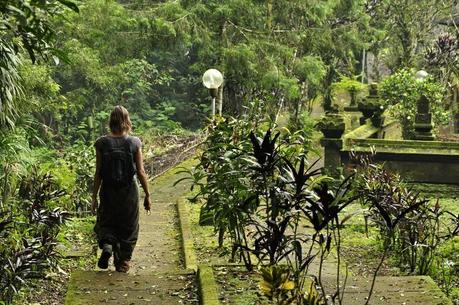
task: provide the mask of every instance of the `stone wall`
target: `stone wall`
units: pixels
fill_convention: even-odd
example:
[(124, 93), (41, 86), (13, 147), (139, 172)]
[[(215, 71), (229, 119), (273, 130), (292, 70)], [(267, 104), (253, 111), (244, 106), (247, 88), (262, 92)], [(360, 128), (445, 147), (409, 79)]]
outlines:
[(335, 174), (354, 166), (353, 162), (350, 158), (351, 151), (358, 153), (366, 153), (375, 152), (374, 160), (383, 164), (388, 168), (397, 171), (409, 182), (424, 183), (431, 183), (452, 184), (459, 185), (459, 143), (451, 142), (426, 141), (412, 140), (394, 140), (400, 130), (395, 122), (389, 122), (381, 128), (377, 128), (369, 124), (364, 125), (347, 133), (341, 139), (322, 139), (322, 144), (325, 150), (324, 161), (325, 169), (330, 173)]

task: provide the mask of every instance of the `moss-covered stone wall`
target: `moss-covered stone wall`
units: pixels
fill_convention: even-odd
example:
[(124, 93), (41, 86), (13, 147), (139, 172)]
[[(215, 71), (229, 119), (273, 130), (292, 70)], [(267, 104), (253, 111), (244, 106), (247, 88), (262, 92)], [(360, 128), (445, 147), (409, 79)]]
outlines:
[(451, 184), (459, 185), (459, 143), (453, 142), (426, 141), (410, 140), (399, 140), (397, 136), (399, 130), (396, 123), (392, 122), (388, 122), (381, 128), (377, 128), (369, 124), (361, 126), (347, 133), (340, 139), (323, 139), (322, 144), (325, 150), (325, 167), (329, 173), (339, 171), (353, 166), (354, 161), (350, 159), (351, 150), (357, 153), (366, 153), (375, 152), (374, 158), (375, 162), (384, 163), (386, 167), (398, 172), (408, 181), (413, 182)]

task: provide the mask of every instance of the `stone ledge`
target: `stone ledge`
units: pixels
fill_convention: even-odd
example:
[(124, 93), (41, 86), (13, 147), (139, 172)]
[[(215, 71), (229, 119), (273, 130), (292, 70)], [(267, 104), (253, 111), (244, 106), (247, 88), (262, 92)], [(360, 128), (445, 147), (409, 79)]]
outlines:
[(201, 299), (201, 305), (219, 305), (218, 287), (214, 275), (212, 266), (206, 265), (198, 265), (198, 277), (199, 291)]
[[(452, 305), (452, 303), (439, 288), (433, 280), (428, 276), (402, 276), (398, 277), (386, 276), (377, 276), (374, 291), (370, 301), (371, 305), (401, 304), (410, 305)], [(353, 277), (348, 280), (345, 290), (344, 304), (349, 305), (361, 305), (366, 301), (371, 283), (371, 278)], [(335, 277), (329, 277), (324, 279), (325, 285), (334, 285)]]
[(367, 123), (367, 124), (361, 126), (348, 133), (343, 136), (346, 142), (351, 139), (366, 139), (377, 134), (380, 129), (372, 125)]
[(349, 145), (360, 147), (368, 147), (373, 146), (377, 148), (382, 149), (405, 152), (413, 152), (431, 154), (454, 154), (459, 155), (459, 143), (455, 142), (428, 141), (412, 140), (396, 140), (374, 139), (366, 139), (352, 138), (348, 137), (346, 140), (347, 147)]
[[(370, 303), (372, 305), (391, 305), (395, 304), (414, 305), (452, 305), (452, 303), (439, 288), (435, 282), (428, 276), (401, 276), (397, 277), (389, 276), (378, 276)], [(215, 265), (200, 265), (198, 271), (201, 299), (201, 305), (220, 305), (218, 290), (219, 289), (213, 271), (213, 267), (245, 267), (240, 264), (217, 264)], [(356, 277), (350, 276), (346, 284), (343, 304), (348, 305), (363, 305), (367, 299), (372, 279), (371, 277)], [(328, 272), (324, 272), (322, 281), (327, 292), (335, 291), (336, 279), (331, 265)]]
[(193, 240), (190, 223), (189, 221), (190, 217), (189, 212), (185, 203), (186, 199), (185, 197), (177, 200), (177, 204), (176, 204), (179, 221), (179, 223), (181, 234), (182, 246), (184, 258), (185, 268), (190, 270), (197, 271), (197, 264), (196, 253), (195, 253)]

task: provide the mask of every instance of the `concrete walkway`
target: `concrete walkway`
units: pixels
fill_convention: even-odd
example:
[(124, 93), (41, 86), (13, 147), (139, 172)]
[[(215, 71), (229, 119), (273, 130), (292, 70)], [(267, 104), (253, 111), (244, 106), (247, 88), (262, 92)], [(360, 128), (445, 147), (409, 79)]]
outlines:
[[(173, 188), (172, 183), (184, 175), (175, 174), (177, 170), (172, 170), (153, 182), (151, 189), (153, 206), (151, 215), (147, 216), (143, 209), (141, 209), (139, 241), (134, 252), (131, 269), (128, 274), (117, 273), (112, 266), (106, 271), (99, 270), (89, 271), (77, 271), (72, 273), (65, 304), (69, 305), (86, 304), (90, 305), (101, 304), (151, 304), (160, 305), (187, 304), (191, 305), (198, 304), (195, 276), (192, 271), (183, 270), (181, 243), (176, 212), (176, 200), (189, 190), (189, 184), (182, 183)], [(190, 166), (192, 161), (188, 161), (180, 165), (185, 167)]]

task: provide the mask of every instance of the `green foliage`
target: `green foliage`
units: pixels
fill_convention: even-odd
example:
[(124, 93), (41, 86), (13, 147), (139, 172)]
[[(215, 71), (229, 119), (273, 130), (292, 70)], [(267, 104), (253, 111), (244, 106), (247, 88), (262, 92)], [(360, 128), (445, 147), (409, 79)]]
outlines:
[(454, 300), (459, 298), (459, 287), (458, 283), (459, 279), (459, 264), (458, 266), (459, 258), (459, 237), (457, 236), (452, 239), (446, 242), (440, 246), (437, 252), (437, 256), (434, 262), (433, 267), (431, 274), (450, 298)]
[(92, 147), (80, 142), (74, 144), (70, 150), (66, 151), (60, 162), (58, 170), (68, 168), (70, 171), (70, 175), (66, 176), (65, 172), (60, 174), (65, 177), (74, 176), (76, 180), (69, 182), (72, 183), (68, 186), (67, 191), (70, 195), (69, 202), (66, 208), (81, 216), (86, 216), (90, 212), (91, 200), (91, 193), (95, 168), (95, 151)]
[(351, 77), (343, 76), (340, 81), (333, 84), (334, 89), (343, 89), (349, 92), (350, 93), (357, 93), (361, 92), (367, 88), (367, 86), (361, 82), (360, 82), (353, 77)]
[(58, 234), (61, 226), (68, 218), (69, 214), (57, 208), (52, 208), (64, 194), (63, 190), (57, 188), (54, 182), (49, 174), (41, 175), (35, 173), (21, 181), (21, 187), (15, 205), (3, 206), (0, 210), (0, 264), (2, 268), (0, 272), (0, 298), (9, 305), (14, 296), (25, 283), (27, 279), (43, 276), (45, 270), (55, 265), (57, 256), (55, 249)]
[(61, 224), (68, 218), (69, 213), (62, 211), (63, 206), (74, 212), (87, 211), (89, 204), (89, 185), (92, 181), (91, 177), (93, 172), (94, 158), (93, 149), (80, 146), (80, 151), (75, 146), (67, 157), (68, 161), (62, 158), (61, 153), (41, 148), (29, 148), (28, 131), (17, 127), (14, 130), (2, 135), (0, 142), (0, 156), (1, 160), (0, 175), (0, 224), (0, 258), (0, 263), (2, 267), (0, 273), (0, 299), (8, 304), (15, 294), (31, 278), (43, 277), (44, 273), (50, 268), (56, 267), (58, 255), (55, 249)]
[(25, 130), (21, 129), (15, 129), (14, 132), (2, 133), (0, 130), (0, 165), (1, 163), (0, 172), (0, 190), (1, 194), (0, 201), (0, 207), (9, 206), (10, 199), (15, 193), (20, 177), (26, 174), (28, 166), (32, 163), (29, 157), (30, 148), (27, 139)]
[[(79, 139), (89, 142), (97, 136), (106, 132), (106, 123), (107, 115), (115, 104), (123, 104), (130, 112), (136, 132), (146, 133), (153, 129), (177, 130), (181, 128), (180, 121), (183, 115), (192, 116), (195, 112), (182, 106), (192, 107), (193, 103), (183, 101), (175, 95), (176, 90), (170, 90), (173, 79), (170, 66), (162, 66), (161, 60), (151, 59), (156, 53), (150, 51), (150, 47), (138, 29), (145, 26), (144, 19), (114, 1), (87, 1), (80, 6), (81, 14), (67, 13), (67, 20), (57, 20), (55, 24), (62, 29), (62, 45), (71, 63), (53, 69), (54, 78), (61, 88), (60, 96), (55, 99), (67, 106), (56, 110), (48, 120), (52, 129), (65, 135), (71, 139)], [(132, 43), (132, 36), (139, 36), (135, 43)], [(76, 131), (72, 126), (80, 126)], [(192, 125), (200, 122), (195, 119)]]
[[(248, 269), (252, 268), (252, 253), (257, 259), (257, 264), (267, 264), (275, 269), (282, 261), (287, 264), (288, 275), (280, 271), (266, 271), (265, 282), (265, 291), (270, 297), (275, 298), (282, 304), (288, 304), (294, 301), (302, 303), (315, 298), (305, 291), (305, 287), (308, 269), (315, 257), (320, 257), (320, 263), (331, 250), (332, 242), (339, 248), (339, 240), (334, 238), (329, 232), (339, 228), (341, 214), (344, 208), (355, 199), (349, 192), (352, 179), (346, 180), (336, 186), (324, 177), (316, 177), (319, 173), (308, 168), (305, 158), (306, 152), (301, 149), (304, 144), (290, 140), (290, 134), (271, 133), (269, 128), (260, 139), (253, 131), (264, 127), (255, 125), (260, 119), (248, 118), (244, 120), (230, 120), (213, 123), (210, 127), (208, 141), (200, 163), (195, 170), (190, 172), (194, 185), (200, 188), (195, 200), (200, 199), (204, 201), (203, 210), (205, 215), (210, 215), (221, 242), (225, 233), (229, 235), (233, 245), (233, 257), (237, 253)], [(328, 295), (320, 280), (316, 284), (322, 288), (321, 295), (316, 301), (322, 300)], [(313, 230), (311, 234), (299, 229), (307, 222)], [(279, 279), (291, 281), (288, 285), (289, 289), (281, 289)], [(290, 149), (296, 144), (300, 149)]]
[(459, 40), (452, 35), (448, 34), (443, 34), (438, 37), (427, 50), (425, 56), (426, 64), (429, 70), (444, 86), (452, 86), (459, 76)]
[(403, 136), (406, 140), (412, 138), (414, 130), (414, 121), (417, 110), (417, 102), (423, 94), (429, 100), (430, 104), (433, 122), (437, 126), (447, 123), (450, 116), (444, 98), (445, 89), (432, 78), (430, 77), (423, 81), (416, 80), (414, 73), (410, 70), (401, 70), (386, 78), (381, 85), (381, 96), (384, 100), (387, 106), (391, 106), (390, 111), (401, 122), (403, 130)]
[(261, 268), (261, 272), (262, 280), (260, 283), (260, 288), (265, 296), (266, 296), (272, 301), (274, 300), (276, 305), (286, 305), (291, 304), (295, 299), (288, 295), (295, 287), (295, 283), (291, 281), (291, 277), (289, 269), (285, 266), (270, 266)]
[[(442, 208), (438, 200), (434, 205), (426, 199), (422, 198), (419, 194), (408, 187), (398, 175), (384, 169), (379, 165), (371, 164), (371, 157), (362, 156), (359, 160), (361, 169), (357, 186), (361, 195), (363, 205), (368, 209), (369, 219), (376, 224), (380, 231), (378, 236), (382, 242), (382, 248), (393, 252), (397, 266), (408, 273), (422, 275), (432, 274), (435, 265), (439, 263), (439, 249), (459, 233), (459, 227), (458, 216)], [(441, 229), (442, 225), (446, 226), (447, 230)]]
[[(247, 138), (247, 134), (253, 125), (260, 123), (259, 117), (247, 117), (246, 119), (238, 120), (233, 118), (223, 119), (216, 123), (209, 126), (210, 133), (206, 141), (204, 152), (201, 157), (201, 161), (195, 172), (191, 172), (193, 181), (200, 187), (198, 196), (206, 199), (203, 208), (204, 213), (212, 215), (211, 221), (214, 225), (215, 229), (221, 233), (220, 245), (224, 233), (229, 233), (234, 245), (239, 244), (245, 244), (246, 234), (244, 227), (247, 221), (247, 211), (258, 208), (256, 202), (249, 200), (252, 196), (249, 187), (249, 181), (247, 170), (248, 163), (246, 159), (251, 146), (250, 142)], [(248, 265), (251, 265), (250, 256), (246, 256), (241, 252), (242, 257)], [(232, 250), (234, 257), (236, 248)], [(241, 173), (247, 174), (240, 177)], [(201, 181), (206, 177), (206, 182)]]
[(10, 127), (14, 126), (14, 123), (17, 116), (17, 112), (16, 108), (17, 104), (16, 100), (21, 96), (22, 90), (20, 84), (20, 79), (18, 71), (18, 67), (20, 64), (20, 58), (13, 50), (11, 46), (6, 44), (0, 39), (0, 65), (3, 69), (0, 69), (0, 78), (1, 82), (0, 93), (0, 127)]
[(389, 67), (394, 71), (404, 68), (421, 68), (423, 54), (420, 50), (428, 45), (429, 40), (433, 38), (436, 33), (436, 24), (433, 20), (449, 17), (455, 5), (454, 1), (430, 0), (389, 0), (374, 4), (374, 14), (372, 22), (374, 22), (376, 27), (385, 32), (385, 39), (375, 40), (375, 45), (379, 46), (384, 45), (384, 52), (387, 53), (385, 60)]
[(18, 105), (17, 101), (22, 95), (22, 80), (19, 75), (19, 70), (21, 63), (21, 53), (24, 49), (34, 63), (38, 56), (45, 58), (49, 55), (53, 56), (56, 62), (60, 59), (55, 55), (60, 55), (62, 58), (62, 53), (53, 47), (53, 39), (55, 33), (51, 24), (53, 17), (58, 16), (63, 12), (64, 8), (70, 8), (78, 13), (78, 8), (73, 2), (68, 0), (36, 1), (29, 2), (24, 0), (7, 0), (0, 3), (0, 78), (1, 82), (0, 93), (0, 128), (13, 127), (18, 113)]

